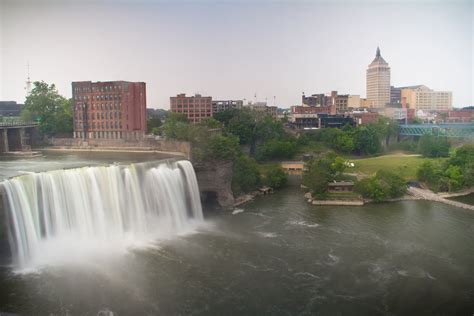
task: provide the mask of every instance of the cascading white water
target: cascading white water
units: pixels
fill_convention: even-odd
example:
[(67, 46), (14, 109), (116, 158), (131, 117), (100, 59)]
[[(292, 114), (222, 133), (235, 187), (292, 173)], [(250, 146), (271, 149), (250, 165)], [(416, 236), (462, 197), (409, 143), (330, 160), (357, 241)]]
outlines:
[(169, 236), (184, 232), (203, 221), (203, 217), (197, 181), (192, 164), (188, 161), (134, 164), (125, 166), (88, 167), (66, 170), (60, 170), (24, 175), (2, 182), (7, 200), (7, 212), (10, 241), (16, 263), (21, 267), (25, 267), (48, 263), (47, 257), (54, 253), (60, 257), (72, 255), (84, 248), (84, 243), (103, 246), (102, 250), (118, 244), (124, 247), (163, 236)]

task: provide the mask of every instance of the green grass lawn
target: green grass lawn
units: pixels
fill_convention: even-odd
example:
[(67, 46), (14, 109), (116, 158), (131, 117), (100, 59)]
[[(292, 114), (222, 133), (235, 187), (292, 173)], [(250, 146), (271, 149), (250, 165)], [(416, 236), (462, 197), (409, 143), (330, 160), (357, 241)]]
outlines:
[(372, 175), (379, 170), (388, 170), (397, 173), (407, 180), (416, 179), (416, 173), (417, 169), (424, 161), (431, 160), (436, 160), (438, 159), (424, 158), (420, 156), (397, 154), (395, 155), (386, 155), (377, 157), (349, 160), (355, 163), (355, 168), (347, 168), (345, 172), (354, 173), (361, 173), (369, 176)]

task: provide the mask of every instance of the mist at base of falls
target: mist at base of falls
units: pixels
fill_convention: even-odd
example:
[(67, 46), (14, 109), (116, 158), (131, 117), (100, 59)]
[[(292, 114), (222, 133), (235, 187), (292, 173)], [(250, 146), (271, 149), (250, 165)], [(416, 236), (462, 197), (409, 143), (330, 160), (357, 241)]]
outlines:
[(16, 268), (25, 271), (48, 265), (88, 262), (88, 260), (124, 254), (130, 249), (153, 245), (156, 240), (193, 232), (196, 227), (203, 224), (203, 218), (197, 182), (192, 165), (187, 160), (176, 162), (150, 162), (123, 166), (89, 167), (29, 174), (4, 181), (3, 186), (7, 200), (7, 217), (10, 243)]

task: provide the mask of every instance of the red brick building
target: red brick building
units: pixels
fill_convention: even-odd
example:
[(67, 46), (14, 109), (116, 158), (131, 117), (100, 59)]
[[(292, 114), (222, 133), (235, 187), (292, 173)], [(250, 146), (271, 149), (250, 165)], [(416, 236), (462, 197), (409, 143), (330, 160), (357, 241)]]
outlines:
[(175, 97), (170, 97), (170, 108), (172, 112), (177, 113), (182, 113), (187, 117), (190, 122), (195, 123), (199, 123), (203, 119), (207, 118), (212, 117), (213, 114), (212, 97), (204, 97), (197, 93), (195, 96), (187, 96), (184, 94), (179, 94)]
[(118, 139), (137, 140), (142, 138), (146, 132), (146, 84), (142, 82), (112, 81), (106, 82), (101, 82), (81, 81), (72, 83), (74, 130), (74, 138), (91, 139)]
[(335, 105), (330, 105), (328, 106), (291, 106), (291, 113), (294, 114), (328, 114), (332, 115), (336, 114), (336, 109)]
[(455, 110), (448, 111), (447, 114), (446, 120), (447, 122), (456, 123), (467, 123), (474, 122), (474, 109), (453, 109)]
[(380, 117), (380, 115), (376, 112), (352, 112), (350, 116), (355, 120), (357, 125), (366, 125), (368, 124), (377, 122)]

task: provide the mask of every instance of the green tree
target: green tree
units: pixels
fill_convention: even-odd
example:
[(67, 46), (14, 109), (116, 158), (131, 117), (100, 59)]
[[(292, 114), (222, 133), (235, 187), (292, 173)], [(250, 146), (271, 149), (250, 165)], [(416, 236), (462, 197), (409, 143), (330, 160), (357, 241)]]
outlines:
[(388, 198), (390, 188), (386, 184), (376, 177), (367, 178), (357, 182), (355, 185), (354, 190), (359, 193), (365, 198), (371, 199), (375, 202), (380, 202)]
[(354, 149), (357, 153), (365, 155), (372, 155), (381, 152), (381, 146), (379, 136), (379, 134), (373, 126), (369, 125), (367, 126), (359, 126), (354, 132)]
[(174, 139), (183, 140), (189, 140), (190, 136), (189, 129), (190, 131), (190, 125), (187, 118), (184, 114), (178, 113), (169, 113), (164, 124), (163, 125), (162, 129), (166, 137)]
[(424, 161), (417, 170), (417, 179), (423, 182), (428, 183), (436, 183), (439, 179), (441, 176), (441, 170), (439, 166), (430, 161)]
[(449, 189), (449, 180), (443, 172), (442, 165), (438, 162), (425, 161), (417, 170), (417, 179), (422, 182), (426, 184), (434, 191), (445, 191)]
[(463, 177), (461, 168), (458, 166), (453, 165), (449, 165), (445, 172), (445, 175), (448, 180), (448, 189), (449, 191), (453, 191), (458, 190), (463, 187), (464, 183), (464, 177)]
[(388, 170), (380, 170), (376, 173), (376, 177), (386, 184), (388, 187), (388, 196), (391, 198), (395, 198), (403, 196), (406, 193), (407, 189), (406, 181), (400, 176), (398, 174)]
[(147, 133), (152, 133), (150, 134), (158, 135), (160, 131), (160, 129), (158, 129), (162, 126), (162, 122), (161, 119), (157, 116), (152, 116), (147, 118)]
[(397, 174), (387, 170), (379, 170), (375, 175), (369, 178), (364, 179), (356, 183), (354, 190), (359, 193), (364, 197), (371, 199), (376, 202), (379, 202), (391, 198), (395, 198), (403, 196), (406, 193), (407, 189), (406, 183), (402, 177)]
[(213, 118), (220, 122), (226, 126), (228, 126), (229, 122), (234, 116), (238, 115), (238, 114), (240, 110), (236, 109), (229, 109), (224, 111), (216, 113), (213, 114)]
[(224, 136), (219, 134), (211, 137), (205, 146), (206, 146), (206, 159), (225, 160), (233, 161), (240, 154), (240, 150), (238, 138), (232, 135), (228, 136)]
[(59, 94), (54, 84), (49, 85), (43, 81), (37, 81), (33, 83), (33, 88), (31, 92), (26, 98), (25, 105), (22, 111), (21, 118), (28, 120), (38, 120), (40, 132), (49, 136), (60, 134), (69, 134), (73, 132), (72, 100), (65, 98)]
[(273, 188), (281, 188), (287, 183), (288, 177), (287, 175), (281, 167), (281, 166), (277, 164), (273, 164), (265, 168), (265, 170), (263, 173), (263, 183)]
[(258, 161), (272, 160), (281, 159), (287, 159), (291, 158), (295, 155), (297, 148), (295, 142), (275, 139), (273, 139), (268, 141), (262, 145), (257, 147), (255, 156)]
[(418, 143), (418, 152), (425, 157), (429, 157), (433, 158), (440, 157), (448, 157), (449, 155), (450, 143), (446, 137), (438, 137), (426, 134), (421, 136)]
[(221, 123), (217, 120), (214, 118), (210, 117), (202, 120), (202, 121), (198, 124), (207, 128), (214, 129), (219, 128), (221, 127)]
[(450, 165), (454, 165), (462, 167), (470, 163), (474, 163), (474, 145), (468, 144), (467, 144), (457, 148), (454, 152), (454, 153), (448, 162)]
[(370, 124), (370, 126), (374, 128), (378, 135), (379, 140), (384, 140), (386, 146), (389, 146), (390, 140), (397, 137), (398, 136), (399, 124), (397, 121), (390, 119), (386, 117), (380, 117), (377, 122)]
[(474, 186), (474, 162), (468, 162), (464, 167), (463, 176), (464, 174), (464, 182), (465, 186)]
[(240, 155), (234, 162), (233, 168), (232, 189), (235, 196), (243, 192), (250, 192), (256, 189), (260, 186), (261, 182), (261, 177), (258, 165), (255, 160), (251, 158), (244, 155)]
[(313, 195), (319, 197), (324, 197), (327, 192), (327, 186), (329, 182), (339, 179), (345, 169), (344, 159), (331, 152), (319, 157), (315, 157), (306, 163), (305, 167), (305, 171), (303, 175), (303, 184), (308, 187)]

